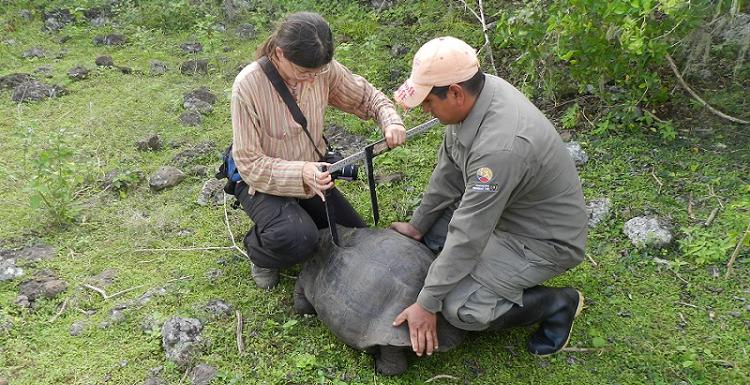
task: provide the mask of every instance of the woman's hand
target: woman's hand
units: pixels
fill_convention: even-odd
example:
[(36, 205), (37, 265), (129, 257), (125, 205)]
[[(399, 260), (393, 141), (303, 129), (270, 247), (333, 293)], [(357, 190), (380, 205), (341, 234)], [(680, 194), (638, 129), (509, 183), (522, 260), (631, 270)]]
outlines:
[(324, 201), (325, 201), (325, 196), (324, 192), (334, 186), (333, 180), (329, 172), (320, 171), (323, 165), (327, 167), (331, 164), (323, 162), (306, 162), (303, 167), (303, 183)]
[(396, 124), (392, 124), (385, 127), (383, 131), (386, 142), (389, 148), (394, 148), (404, 143), (406, 139), (406, 131), (403, 125)]

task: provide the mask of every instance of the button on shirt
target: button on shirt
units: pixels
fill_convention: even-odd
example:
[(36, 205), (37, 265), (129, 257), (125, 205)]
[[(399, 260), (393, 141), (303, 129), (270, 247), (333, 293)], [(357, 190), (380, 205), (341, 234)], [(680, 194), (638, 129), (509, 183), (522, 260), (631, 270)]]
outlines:
[[(486, 269), (475, 269), (482, 255), (492, 255), (490, 237), (513, 237), (541, 257), (562, 268), (574, 267), (583, 259), (586, 236), (587, 216), (580, 182), (573, 162), (552, 124), (522, 93), (501, 78), (486, 74), (485, 84), (467, 118), (460, 124), (447, 126), (443, 142), (438, 155), (438, 161), (421, 204), (409, 222), (424, 235), (442, 214), (444, 209), (460, 201), (450, 223), (444, 248), (431, 266), (417, 302), (430, 312), (442, 311), (442, 299), (468, 274), (503, 297), (502, 284), (493, 283), (493, 272)], [(519, 304), (521, 298), (507, 298)]]
[(350, 72), (346, 67), (334, 60), (330, 64), (330, 70), (316, 77), (312, 83), (298, 83), (295, 97), (302, 112), (307, 120), (307, 128), (315, 142), (314, 146), (301, 127), (293, 118), (288, 108), (266, 76), (257, 62), (250, 63), (238, 74), (233, 85), (231, 106), (233, 133), (233, 156), (243, 181), (249, 185), (251, 195), (257, 190), (271, 195), (310, 198), (315, 193), (304, 188), (302, 176), (302, 169), (305, 162), (316, 162), (320, 160), (315, 148), (324, 154), (327, 148), (322, 137), (325, 108), (330, 105), (364, 119), (376, 119), (381, 129), (391, 124), (404, 125), (390, 100), (363, 78)]

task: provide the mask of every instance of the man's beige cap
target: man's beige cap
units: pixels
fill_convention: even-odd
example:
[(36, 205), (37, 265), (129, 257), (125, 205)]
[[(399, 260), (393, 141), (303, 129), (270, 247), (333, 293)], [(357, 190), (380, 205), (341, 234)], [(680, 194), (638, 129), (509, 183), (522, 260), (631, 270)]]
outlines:
[(439, 87), (462, 82), (468, 80), (479, 71), (479, 63), (475, 50), (462, 40), (448, 36), (433, 39), (426, 43), (418, 50), (413, 59), (411, 75), (399, 88), (394, 94), (394, 100), (407, 108), (413, 108), (421, 104), (433, 87)]

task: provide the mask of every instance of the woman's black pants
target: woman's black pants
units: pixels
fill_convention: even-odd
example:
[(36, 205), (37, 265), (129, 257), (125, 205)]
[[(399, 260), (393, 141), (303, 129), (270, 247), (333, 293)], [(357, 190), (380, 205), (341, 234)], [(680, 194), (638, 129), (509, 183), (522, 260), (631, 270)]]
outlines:
[[(317, 195), (307, 199), (271, 195), (256, 191), (254, 195), (248, 195), (248, 186), (243, 181), (236, 186), (235, 195), (254, 225), (244, 238), (244, 243), (252, 262), (259, 267), (270, 268), (285, 268), (301, 262), (312, 256), (319, 240), (319, 229), (329, 227), (324, 203)], [(341, 193), (335, 187), (326, 194), (326, 201), (335, 214), (335, 223), (347, 227), (367, 227), (363, 220)]]

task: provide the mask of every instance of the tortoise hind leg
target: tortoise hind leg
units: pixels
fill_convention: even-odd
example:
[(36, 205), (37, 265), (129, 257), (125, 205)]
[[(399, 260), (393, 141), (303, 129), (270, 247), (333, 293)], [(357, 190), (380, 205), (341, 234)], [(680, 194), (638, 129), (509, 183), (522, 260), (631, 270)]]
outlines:
[(298, 279), (295, 285), (293, 297), (294, 305), (294, 309), (296, 313), (301, 315), (310, 314), (316, 314), (315, 310), (311, 303), (306, 299), (304, 292), (304, 288), (302, 287), (301, 280)]
[(405, 347), (397, 346), (383, 345), (378, 347), (375, 353), (375, 367), (377, 372), (384, 375), (398, 375), (403, 373), (407, 370), (408, 364), (406, 356), (404, 351)]

